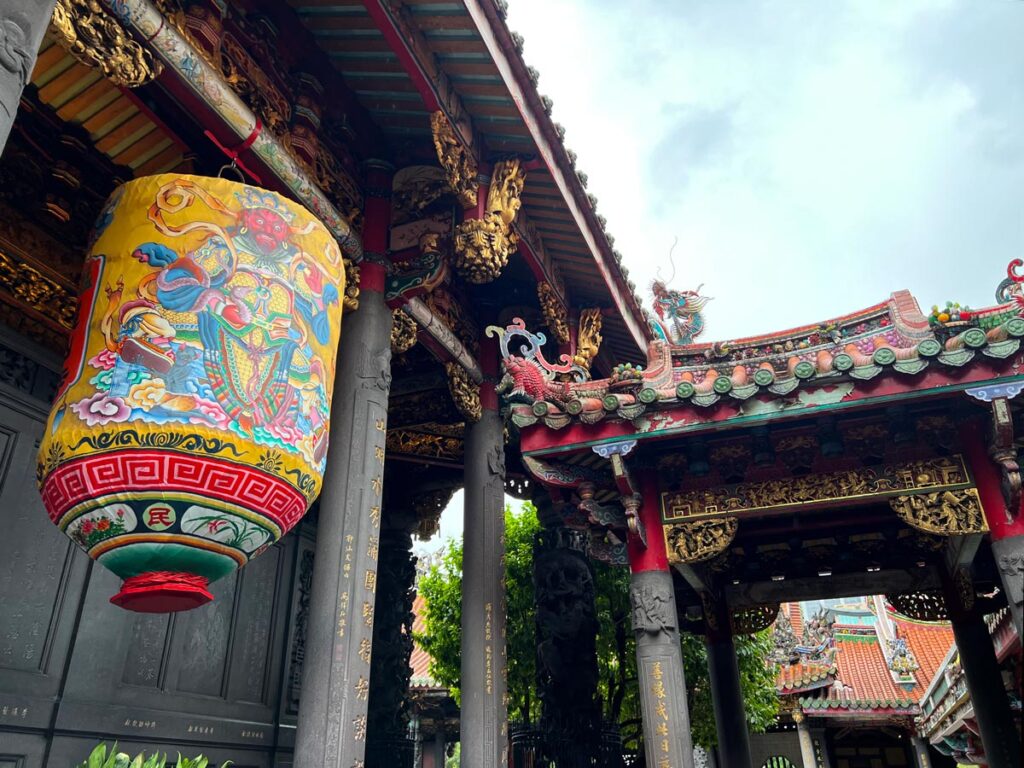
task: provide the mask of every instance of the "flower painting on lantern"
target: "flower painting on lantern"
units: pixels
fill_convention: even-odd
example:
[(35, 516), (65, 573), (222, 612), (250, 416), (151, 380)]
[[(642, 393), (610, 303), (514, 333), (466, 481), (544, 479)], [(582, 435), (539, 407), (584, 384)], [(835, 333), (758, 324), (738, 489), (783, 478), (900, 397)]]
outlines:
[[(99, 219), (86, 267), (77, 327), (40, 455), (40, 485), (51, 519), (92, 555), (127, 580), (157, 581), (162, 595), (180, 571), (214, 580), (257, 555), (294, 525), (318, 493), (327, 453), (329, 413), (344, 284), (341, 252), (327, 230), (302, 207), (274, 193), (225, 180), (167, 175), (136, 180), (115, 191)], [(146, 611), (144, 599), (120, 603)]]

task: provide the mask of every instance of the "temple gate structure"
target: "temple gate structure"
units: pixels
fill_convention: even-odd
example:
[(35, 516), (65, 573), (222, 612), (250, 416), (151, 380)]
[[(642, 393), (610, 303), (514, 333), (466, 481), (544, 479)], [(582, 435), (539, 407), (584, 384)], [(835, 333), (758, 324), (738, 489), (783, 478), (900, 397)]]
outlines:
[[(908, 293), (827, 323), (730, 343), (700, 344), (702, 296), (655, 284), (655, 321), (645, 313), (580, 171), (498, 0), (54, 0), (12, 0), (0, 10), (0, 557), (0, 765), (61, 768), (79, 762), (97, 740), (117, 740), (124, 749), (197, 753), (251, 767), (412, 765), (404, 732), (428, 710), (409, 700), (414, 536), (429, 537), (455, 489), (465, 488), (461, 751), (464, 767), (497, 768), (507, 760), (502, 513), (504, 494), (533, 499), (541, 513), (548, 567), (573, 572), (583, 601), (588, 558), (630, 567), (648, 766), (690, 768), (693, 762), (679, 634), (699, 631), (706, 639), (724, 767), (751, 765), (733, 637), (769, 626), (784, 601), (881, 593), (907, 617), (949, 617), (981, 745), (991, 767), (1019, 766), (1019, 744), (985, 616), (1006, 608), (1021, 636), (1024, 539), (1017, 446), (1022, 369), (1019, 263), (1012, 265), (991, 309), (923, 315)], [(109, 604), (119, 580), (47, 522), (36, 485), (37, 453), (54, 400), (81, 288), (91, 288), (115, 324), (116, 281), (90, 286), (82, 265), (107, 197), (125, 181), (160, 174), (227, 177), (283, 195), (315, 215), (336, 241), (345, 266), (344, 312), (322, 493), (293, 532), (211, 586), (212, 603), (175, 613), (133, 613)], [(194, 383), (192, 358), (163, 359), (167, 387), (133, 408), (171, 409), (174, 391)], [(252, 307), (256, 290), (228, 293), (206, 274), (212, 306)], [(280, 381), (280, 389), (299, 402), (316, 388)], [(552, 694), (544, 714), (552, 722), (571, 722)], [(181, 524), (166, 517), (145, 534), (173, 536)], [(258, 361), (267, 349), (239, 336), (233, 340)], [(131, 416), (104, 403), (94, 422)], [(318, 424), (283, 424), (297, 440)]]
[[(979, 743), (974, 751), (991, 766), (1016, 766), (1020, 760), (1019, 732), (986, 618), (1003, 609), (1021, 637), (1023, 521), (1015, 437), (1022, 379), (1020, 261), (1013, 261), (996, 292), (997, 305), (977, 312), (951, 305), (925, 316), (912, 296), (900, 291), (875, 306), (819, 324), (731, 342), (697, 343), (693, 332), (702, 302), (656, 283), (661, 335), (649, 345), (646, 366), (618, 365), (609, 379), (572, 381), (545, 359), (540, 340), (520, 320), (496, 331), (501, 335), (511, 422), (519, 429), (523, 462), (561, 516), (556, 524), (589, 534), (591, 555), (629, 565), (648, 765), (689, 765), (682, 687), (677, 684), (682, 662), (667, 654), (647, 663), (659, 641), (682, 629), (705, 636), (722, 764), (752, 765), (733, 637), (771, 626), (782, 602), (881, 594), (898, 613), (915, 620), (950, 620)], [(807, 724), (831, 713), (814, 697), (789, 702), (801, 736), (803, 765), (817, 766)], [(882, 638), (896, 671), (906, 659), (905, 637), (893, 631)], [(1009, 687), (1019, 722), (1019, 675), (1011, 675)], [(831, 662), (821, 658), (810, 679), (826, 679)]]

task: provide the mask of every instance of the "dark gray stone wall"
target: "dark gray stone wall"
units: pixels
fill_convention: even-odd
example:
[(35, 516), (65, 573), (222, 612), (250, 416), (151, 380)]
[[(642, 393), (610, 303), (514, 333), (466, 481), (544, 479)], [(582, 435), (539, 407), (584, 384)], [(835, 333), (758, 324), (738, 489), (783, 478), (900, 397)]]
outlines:
[(100, 739), (117, 740), (126, 751), (146, 749), (188, 754), (202, 752), (218, 761), (233, 759), (236, 765), (264, 768), (286, 763), (292, 740), (287, 723), (294, 720), (295, 687), (285, 685), (296, 647), (301, 659), (301, 639), (295, 629), (305, 554), (313, 545), (308, 523), (234, 575), (213, 584), (216, 601), (197, 610), (171, 616), (129, 613), (108, 603), (120, 584), (116, 576), (96, 565), (48, 520), (35, 486), (35, 456), (56, 378), (56, 362), (0, 332), (0, 597), (0, 755), (20, 768), (67, 768), (80, 762)]
[(5, 145), (15, 118), (22, 92), (31, 75), (40, 45), (49, 23), (55, 0), (5, 0), (0, 7), (0, 152)]

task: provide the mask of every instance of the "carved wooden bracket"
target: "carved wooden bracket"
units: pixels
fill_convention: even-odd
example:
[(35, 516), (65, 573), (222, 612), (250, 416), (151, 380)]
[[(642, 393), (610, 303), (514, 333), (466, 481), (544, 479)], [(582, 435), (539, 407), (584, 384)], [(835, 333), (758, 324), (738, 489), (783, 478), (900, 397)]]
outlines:
[(145, 48), (133, 39), (112, 14), (108, 13), (97, 0), (58, 0), (53, 12), (51, 23), (56, 42), (76, 59), (87, 66), (100, 69), (104, 76), (116, 85), (129, 88), (141, 86), (155, 79), (162, 71), (162, 64)]

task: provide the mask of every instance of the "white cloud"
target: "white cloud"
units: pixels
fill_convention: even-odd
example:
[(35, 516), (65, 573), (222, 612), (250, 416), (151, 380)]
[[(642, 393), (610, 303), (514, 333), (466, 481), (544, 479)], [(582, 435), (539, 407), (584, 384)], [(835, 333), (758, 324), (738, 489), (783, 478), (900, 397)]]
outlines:
[(989, 304), (1006, 263), (1023, 252), (1024, 104), (1017, 78), (1024, 69), (1024, 4), (936, 0), (856, 2), (635, 1), (585, 0), (511, 0), (508, 22), (526, 37), (526, 60), (541, 71), (540, 90), (555, 98), (555, 118), (567, 126), (567, 144), (574, 149), (638, 285), (649, 283), (677, 234), (678, 288), (705, 283), (709, 340), (784, 329), (866, 307), (902, 288), (910, 288), (925, 306), (953, 298), (977, 306)]

